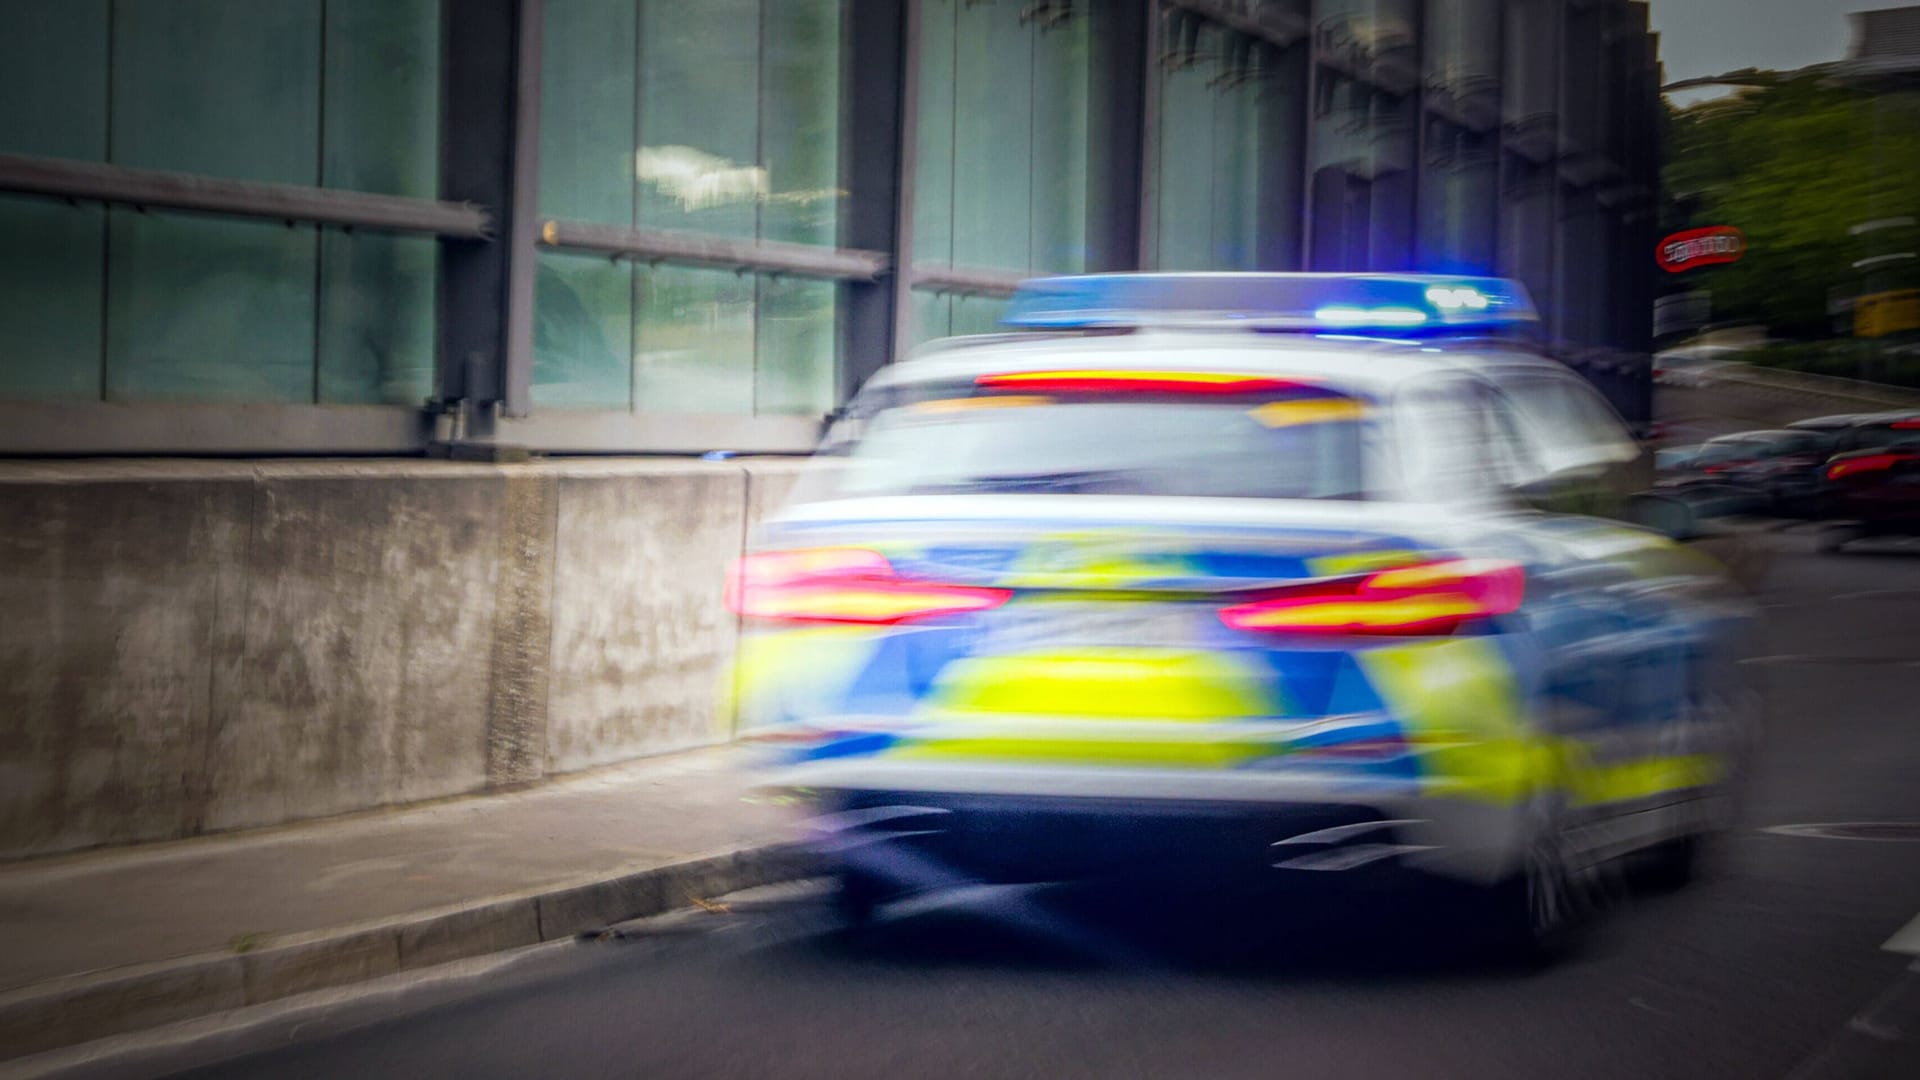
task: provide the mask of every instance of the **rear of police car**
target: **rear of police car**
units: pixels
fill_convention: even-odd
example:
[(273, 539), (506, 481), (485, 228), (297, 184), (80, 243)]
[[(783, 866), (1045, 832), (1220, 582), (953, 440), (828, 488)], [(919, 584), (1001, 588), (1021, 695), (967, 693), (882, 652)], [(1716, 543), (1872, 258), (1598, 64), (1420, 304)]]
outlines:
[[(1532, 313), (1508, 283), (1263, 275), (1132, 275), (1042, 282), (1016, 300), (1008, 322), (1030, 332), (950, 342), (887, 370), (861, 393), (785, 511), (767, 523), (728, 584), (728, 602), (749, 630), (731, 683), (740, 725), (765, 756), (768, 784), (807, 798), (818, 844), (835, 858), (855, 904), (963, 881), (1049, 881), (1128, 873), (1346, 871), (1390, 863), (1489, 885), (1523, 880), (1529, 851), (1545, 843), (1540, 801), (1558, 795), (1553, 740), (1535, 721), (1559, 633), (1525, 620), (1528, 551), (1470, 496), (1448, 497), (1454, 480), (1405, 461), (1408, 433), (1434, 418), (1397, 415), (1400, 388), (1446, 362), (1449, 346)], [(1416, 316), (1443, 332), (1412, 337)]]

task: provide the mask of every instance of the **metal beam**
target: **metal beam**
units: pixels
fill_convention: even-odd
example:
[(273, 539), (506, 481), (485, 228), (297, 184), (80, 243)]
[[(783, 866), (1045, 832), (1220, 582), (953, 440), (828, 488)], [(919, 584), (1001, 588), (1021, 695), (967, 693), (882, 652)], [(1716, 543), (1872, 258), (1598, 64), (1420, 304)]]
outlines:
[(1141, 266), (1143, 204), (1151, 163), (1145, 158), (1149, 92), (1157, 87), (1155, 59), (1149, 53), (1149, 21), (1154, 19), (1153, 0), (1113, 0), (1092, 9), (1090, 80), (1088, 95), (1089, 169), (1086, 220), (1086, 270), (1093, 271), (1133, 270)]
[(937, 292), (990, 296), (1011, 296), (1023, 282), (1036, 276), (1028, 272), (966, 267), (942, 267), (928, 266), (915, 269), (911, 275), (912, 286)]
[(694, 264), (765, 273), (785, 273), (836, 280), (876, 281), (889, 271), (891, 260), (883, 252), (832, 248), (786, 242), (741, 239), (667, 230), (630, 229), (620, 226), (547, 219), (539, 227), (539, 243), (549, 247), (645, 261)]
[[(900, 101), (900, 125), (897, 133), (895, 227), (890, 251), (895, 266), (910, 270), (916, 256), (914, 223), (918, 184), (919, 124), (924, 6), (920, 0), (900, 0), (903, 8), (902, 41), (899, 93)], [(918, 335), (911, 289), (913, 281), (910, 271), (893, 274), (891, 292), (892, 324), (890, 337), (895, 353), (904, 353)]]
[(908, 11), (898, 0), (852, 0), (843, 5), (842, 50), (839, 104), (839, 184), (848, 193), (839, 216), (836, 255), (853, 254), (869, 261), (873, 273), (845, 278), (839, 289), (837, 403), (847, 401), (856, 389), (894, 357), (900, 344), (895, 340), (898, 284), (885, 274), (899, 242), (906, 185), (912, 173), (902, 169), (905, 124), (906, 80), (911, 67)]
[(120, 403), (0, 402), (0, 455), (65, 456), (104, 454), (147, 455), (270, 455), (315, 454), (418, 455), (427, 444), (432, 419), (414, 406), (226, 404), (126, 404)]
[(462, 438), (489, 439), (496, 404), (509, 416), (528, 411), (532, 362), (534, 257), (542, 0), (442, 0), (440, 179), (442, 199), (475, 202), (497, 208), (499, 243), (483, 244), (451, 239), (442, 243), (438, 274), (438, 397), (450, 406), (459, 402), (463, 417)]
[(503, 442), (549, 454), (621, 454), (726, 452), (748, 454), (806, 454), (816, 447), (824, 425), (821, 417), (773, 415), (638, 413), (615, 410), (548, 410), (527, 418), (503, 420), (498, 435)]
[(192, 174), (22, 155), (0, 154), (0, 190), (68, 199), (82, 199), (147, 208), (180, 210), (385, 231), (419, 233), (473, 240), (485, 240), (492, 235), (492, 216), (486, 209), (464, 201), (441, 201), (285, 184), (237, 180)]

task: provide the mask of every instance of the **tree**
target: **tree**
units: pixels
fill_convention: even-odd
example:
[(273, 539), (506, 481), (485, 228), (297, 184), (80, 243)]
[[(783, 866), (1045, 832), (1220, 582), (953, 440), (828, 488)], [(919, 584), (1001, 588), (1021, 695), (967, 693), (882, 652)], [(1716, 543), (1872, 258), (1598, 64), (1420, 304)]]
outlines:
[(1688, 272), (1689, 278), (1712, 291), (1716, 318), (1761, 323), (1778, 337), (1820, 337), (1829, 332), (1828, 292), (1853, 293), (1860, 279), (1851, 264), (1866, 251), (1848, 229), (1868, 219), (1920, 214), (1920, 112), (1911, 98), (1873, 95), (1838, 84), (1818, 72), (1783, 74), (1778, 82), (1679, 110), (1669, 109), (1665, 179), (1668, 223), (1674, 226), (1734, 225), (1746, 232), (1747, 255), (1738, 263)]

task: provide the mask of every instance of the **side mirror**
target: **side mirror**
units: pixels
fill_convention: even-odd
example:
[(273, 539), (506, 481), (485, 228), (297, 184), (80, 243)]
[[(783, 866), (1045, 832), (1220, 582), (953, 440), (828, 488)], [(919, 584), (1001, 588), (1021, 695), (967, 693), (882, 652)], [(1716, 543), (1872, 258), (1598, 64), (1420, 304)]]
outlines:
[(1702, 535), (1699, 516), (1694, 507), (1683, 500), (1664, 495), (1642, 492), (1629, 498), (1626, 509), (1628, 521), (1663, 535), (1677, 542), (1693, 540)]

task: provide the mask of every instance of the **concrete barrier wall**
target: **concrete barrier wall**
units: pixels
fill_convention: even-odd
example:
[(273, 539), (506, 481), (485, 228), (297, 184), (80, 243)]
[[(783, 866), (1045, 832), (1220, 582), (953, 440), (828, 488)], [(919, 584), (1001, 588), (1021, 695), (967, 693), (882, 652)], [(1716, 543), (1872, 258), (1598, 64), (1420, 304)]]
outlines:
[(0, 859), (265, 825), (536, 781), (548, 775), (726, 739), (731, 731), (716, 691), (739, 627), (717, 602), (722, 573), (754, 523), (783, 496), (801, 465), (784, 459), (725, 463), (604, 459), (497, 466), (436, 462), (148, 462), (0, 463)]

